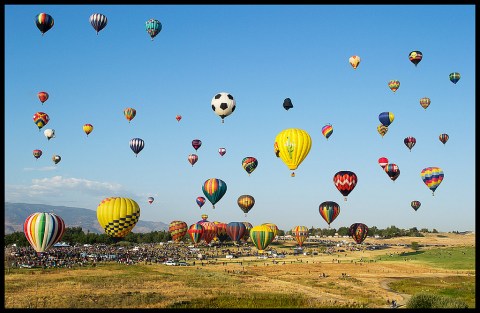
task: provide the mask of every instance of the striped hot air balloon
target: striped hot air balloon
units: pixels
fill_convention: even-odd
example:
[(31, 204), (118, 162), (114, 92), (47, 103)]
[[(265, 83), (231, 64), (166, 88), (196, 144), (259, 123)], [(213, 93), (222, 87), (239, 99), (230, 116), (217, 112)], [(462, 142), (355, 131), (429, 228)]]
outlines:
[(108, 236), (116, 238), (122, 238), (129, 234), (139, 220), (140, 214), (140, 207), (133, 199), (121, 197), (110, 197), (102, 200), (97, 209), (97, 218), (100, 225)]
[(144, 146), (144, 140), (143, 140), (139, 138), (134, 138), (130, 140), (129, 144), (131, 149), (135, 154), (136, 157), (140, 151), (141, 152), (143, 150)]
[(357, 175), (353, 172), (349, 171), (339, 171), (334, 175), (333, 180), (334, 184), (336, 187), (344, 197), (345, 201), (347, 201), (347, 197), (349, 194), (355, 187), (358, 181)]
[(336, 219), (340, 212), (340, 207), (337, 202), (331, 201), (324, 201), (326, 202), (322, 202), (319, 206), (319, 212), (321, 216), (327, 223), (329, 228), (330, 228), (330, 224)]
[(204, 204), (206, 200), (204, 197), (199, 196), (199, 197), (196, 198), (196, 202), (200, 209), (201, 209)]
[(132, 108), (125, 108), (124, 111), (124, 115), (126, 119), (130, 122), (136, 115), (136, 110)]
[(213, 209), (215, 208), (215, 204), (224, 196), (227, 190), (227, 186), (225, 182), (223, 180), (215, 178), (210, 178), (205, 181), (202, 187), (202, 190), (205, 196), (212, 204)]
[(384, 168), (388, 163), (388, 161), (389, 163), (388, 158), (384, 157), (382, 157), (378, 159), (378, 163), (382, 168), (383, 170)]
[(244, 223), (240, 222), (231, 222), (227, 224), (226, 230), (227, 234), (233, 242), (234, 242), (238, 243), (244, 236), (247, 230), (247, 229)]
[(377, 131), (382, 137), (383, 139), (384, 135), (388, 132), (388, 127), (381, 124), (377, 126)]
[(398, 89), (400, 86), (400, 82), (397, 80), (390, 80), (388, 84), (388, 87), (395, 93)]
[(190, 225), (187, 232), (189, 235), (191, 239), (194, 244), (198, 244), (200, 241), (202, 237), (204, 230), (203, 226), (201, 224), (197, 223)]
[(245, 213), (245, 217), (246, 217), (248, 212), (251, 210), (255, 203), (255, 200), (253, 196), (249, 195), (242, 195), (237, 199), (237, 203), (241, 210)]
[(24, 223), (23, 228), (26, 238), (35, 251), (39, 253), (47, 250), (61, 239), (65, 231), (65, 224), (63, 219), (59, 216), (53, 213), (40, 212), (36, 212), (27, 217)]
[(423, 181), (432, 192), (433, 197), (435, 191), (444, 179), (444, 173), (442, 169), (438, 167), (426, 167), (428, 168), (424, 168), (421, 172), (420, 175)]
[(222, 222), (214, 221), (213, 223), (215, 224), (216, 228), (216, 235), (215, 237), (222, 243), (229, 238), (229, 237), (226, 230), (227, 228), (227, 224)]
[(242, 161), (242, 166), (244, 169), (248, 174), (250, 176), (251, 173), (256, 169), (258, 165), (258, 161), (256, 158), (252, 157), (244, 157)]
[(263, 223), (262, 225), (268, 226), (273, 232), (274, 234), (274, 238), (273, 238), (274, 240), (278, 233), (278, 229), (279, 230), (277, 225), (273, 223)]
[(305, 226), (297, 226), (292, 229), (292, 234), (299, 245), (301, 247), (306, 239), (308, 238), (309, 234), (309, 229)]
[(440, 135), (439, 136), (439, 140), (445, 145), (449, 138), (449, 135), (445, 133), (444, 133)]
[(42, 36), (49, 30), (54, 26), (54, 21), (53, 17), (48, 14), (44, 13), (41, 13), (36, 16), (35, 21), (37, 27), (41, 32)]
[(183, 239), (186, 234), (188, 230), (188, 226), (184, 221), (180, 221), (177, 220), (173, 221), (169, 224), (169, 232), (171, 236), (173, 241), (178, 242), (179, 242)]
[(328, 140), (328, 139), (331, 135), (333, 132), (333, 126), (330, 124), (328, 124), (323, 127), (322, 128), (322, 133), (327, 140)]
[(215, 224), (216, 223), (205, 221), (207, 222), (202, 222), (198, 223), (201, 224), (204, 230), (203, 233), (202, 238), (207, 245), (210, 243), (217, 234), (217, 228)]
[(193, 168), (194, 164), (198, 161), (198, 155), (194, 154), (190, 154), (188, 157), (188, 161), (192, 166)]
[(108, 20), (106, 16), (102, 14), (98, 13), (95, 13), (90, 16), (89, 21), (92, 26), (95, 30), (97, 35), (101, 30), (105, 28), (108, 22)]
[(266, 225), (257, 225), (250, 230), (250, 239), (251, 237), (253, 243), (258, 250), (258, 253), (263, 253), (264, 251), (273, 240), (274, 238), (274, 233), (271, 228)]

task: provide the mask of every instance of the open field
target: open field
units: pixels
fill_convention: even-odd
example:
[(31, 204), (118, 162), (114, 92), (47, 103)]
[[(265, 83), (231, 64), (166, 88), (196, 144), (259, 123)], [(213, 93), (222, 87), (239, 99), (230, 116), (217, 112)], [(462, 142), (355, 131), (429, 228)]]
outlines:
[[(387, 308), (387, 300), (396, 300), (402, 309), (409, 297), (418, 292), (426, 291), (464, 300), (471, 309), (475, 307), (475, 235), (429, 234), (425, 237), (387, 239), (390, 243), (410, 243), (415, 240), (421, 244), (441, 244), (447, 247), (422, 247), (419, 252), (403, 246), (393, 246), (380, 250), (348, 251), (314, 255), (289, 255), (280, 259), (259, 259), (255, 257), (243, 257), (236, 259), (217, 259), (216, 263), (204, 261), (203, 267), (198, 260), (195, 265), (183, 267), (158, 264), (143, 264), (129, 265), (110, 263), (89, 267), (69, 269), (5, 269), (5, 308), (339, 308), (343, 307), (362, 308)], [(277, 243), (274, 247), (279, 251), (289, 249), (287, 243)], [(379, 240), (384, 244), (387, 240)]]

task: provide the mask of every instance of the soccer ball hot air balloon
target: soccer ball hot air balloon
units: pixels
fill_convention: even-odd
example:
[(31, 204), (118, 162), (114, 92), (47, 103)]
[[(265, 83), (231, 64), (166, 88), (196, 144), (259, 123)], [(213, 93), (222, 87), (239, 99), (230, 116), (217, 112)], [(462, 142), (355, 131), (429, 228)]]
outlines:
[(290, 98), (285, 98), (287, 99), (284, 99), (283, 105), (284, 109), (288, 111), (289, 109), (293, 108), (293, 106), (292, 102)]
[(154, 40), (154, 36), (155, 37), (159, 34), (162, 29), (162, 25), (161, 22), (155, 19), (148, 19), (150, 20), (146, 21), (146, 30), (147, 32), (150, 36), (152, 41)]
[(142, 139), (138, 138), (134, 138), (130, 140), (129, 144), (131, 149), (135, 154), (136, 158), (138, 154), (138, 153), (142, 151), (144, 147), (144, 142)]
[(202, 141), (198, 139), (194, 139), (193, 141), (192, 139), (192, 147), (196, 150), (197, 150), (201, 147), (202, 143)]
[(48, 123), (50, 119), (48, 115), (49, 114), (47, 114), (43, 112), (36, 112), (33, 116), (33, 120), (34, 122), (37, 126), (39, 130)]
[(331, 135), (333, 132), (333, 128), (331, 124), (328, 124), (323, 127), (322, 128), (322, 133), (327, 140), (328, 140), (328, 139)]
[(416, 211), (420, 208), (421, 204), (420, 201), (415, 200), (411, 202), (411, 207)]
[(54, 19), (49, 14), (43, 13), (41, 13), (36, 16), (35, 21), (37, 27), (41, 32), (42, 36), (49, 30), (54, 26)]
[(116, 238), (124, 238), (134, 228), (140, 217), (140, 207), (133, 199), (121, 197), (110, 197), (102, 200), (97, 209), (97, 218), (100, 225), (108, 236)]
[(193, 166), (198, 160), (198, 156), (195, 154), (191, 154), (188, 156), (188, 160), (189, 162), (192, 166), (193, 168)]
[(227, 190), (227, 186), (225, 182), (223, 180), (215, 178), (210, 178), (204, 182), (203, 187), (202, 185), (202, 190), (205, 196), (212, 204), (213, 209), (215, 209), (215, 204), (223, 197)]
[(180, 115), (176, 115), (176, 119), (178, 123), (182, 118), (182, 116)]
[(275, 155), (281, 159), (287, 166), (291, 171), (296, 170), (306, 157), (311, 149), (312, 141), (310, 135), (304, 130), (296, 128), (290, 128), (282, 131), (276, 136), (274, 144), (274, 149)]
[(400, 86), (400, 82), (397, 80), (390, 80), (388, 84), (388, 87), (395, 93)]
[(58, 155), (53, 155), (52, 160), (55, 164), (57, 164), (61, 161), (61, 157)]
[(124, 109), (124, 115), (126, 119), (130, 122), (136, 115), (136, 110), (132, 108), (128, 108)]
[(350, 227), (348, 231), (348, 234), (354, 239), (357, 244), (361, 244), (365, 239), (366, 238), (368, 233), (368, 226), (362, 223), (355, 223), (350, 226)]
[(246, 217), (248, 212), (251, 210), (255, 203), (255, 200), (253, 196), (249, 195), (242, 195), (237, 199), (237, 203), (241, 210), (245, 213), (245, 217)]
[(352, 56), (349, 58), (349, 62), (351, 66), (352, 66), (355, 71), (356, 69), (360, 63), (361, 60), (359, 56)]
[(400, 174), (400, 171), (397, 165), (393, 163), (390, 163), (385, 166), (384, 170), (393, 182), (394, 181), (399, 177)]
[(387, 158), (386, 157), (382, 157), (378, 159), (378, 162), (379, 164), (382, 168), (383, 170), (385, 167), (388, 163), (389, 162)]
[(40, 158), (42, 154), (42, 150), (36, 149), (34, 150), (33, 151), (33, 155), (38, 161), (38, 158)]
[(449, 74), (450, 81), (455, 84), (459, 81), (460, 77), (460, 73), (456, 72), (454, 72)]
[(222, 121), (223, 124), (224, 122), (224, 118), (228, 116), (233, 113), (236, 107), (236, 102), (234, 98), (230, 93), (224, 92), (220, 92), (215, 95), (212, 99), (211, 104), (212, 109), (215, 113), (216, 114), (221, 117)]
[(50, 139), (55, 137), (55, 130), (53, 129), (46, 129), (44, 132), (44, 134), (48, 141), (49, 139), (50, 141)]
[(201, 209), (204, 204), (206, 200), (204, 197), (199, 196), (199, 197), (196, 198), (196, 202), (200, 209)]
[(411, 149), (415, 146), (416, 142), (416, 139), (413, 137), (409, 136), (404, 139), (404, 143), (410, 151), (411, 153)]
[(42, 106), (44, 102), (48, 100), (49, 96), (50, 95), (46, 92), (42, 91), (40, 93), (39, 91), (37, 95), (42, 104)]
[(88, 138), (88, 136), (93, 130), (93, 125), (91, 124), (87, 124), (89, 123), (83, 125), (83, 130), (86, 134), (87, 136)]
[(60, 241), (66, 229), (64, 221), (61, 217), (53, 213), (40, 212), (36, 212), (27, 217), (23, 226), (24, 233), (28, 241), (37, 253), (45, 252), (56, 243)]
[(172, 221), (169, 225), (169, 232), (174, 242), (179, 242), (183, 239), (186, 234), (188, 230), (188, 226), (184, 221), (180, 221), (174, 220), (176, 221)]
[(258, 165), (258, 162), (256, 158), (252, 157), (244, 157), (242, 161), (242, 166), (244, 169), (248, 174), (250, 176), (251, 173), (255, 170)]
[(245, 225), (241, 222), (231, 222), (227, 224), (226, 230), (227, 234), (233, 242), (237, 243), (244, 237), (245, 233), (247, 230)]
[(429, 106), (431, 102), (430, 98), (426, 97), (420, 99), (420, 105), (426, 110), (428, 106)]
[(411, 51), (409, 55), (409, 59), (416, 67), (420, 61), (421, 61), (423, 57), (422, 52), (418, 51)]
[(423, 181), (432, 192), (432, 196), (434, 196), (434, 193), (436, 189), (441, 183), (442, 182), (444, 177), (444, 173), (442, 169), (438, 167), (426, 167), (428, 168), (424, 168), (421, 172), (420, 175)]
[(381, 124), (387, 127), (394, 121), (394, 114), (391, 112), (384, 112), (380, 113), (378, 118)]
[(349, 194), (355, 187), (358, 181), (357, 175), (353, 172), (349, 171), (339, 171), (334, 175), (333, 180), (334, 184), (336, 187), (344, 197), (345, 201), (347, 201), (347, 197)]
[(292, 234), (300, 247), (302, 247), (303, 244), (306, 239), (308, 238), (309, 234), (309, 229), (305, 226), (297, 226), (292, 229)]
[(154, 202), (154, 197), (148, 197), (148, 203), (151, 204)]
[(219, 148), (218, 151), (220, 155), (221, 156), (225, 155), (226, 151), (226, 149), (224, 148)]
[(449, 135), (445, 133), (444, 133), (440, 135), (439, 136), (439, 140), (445, 145), (449, 138)]
[(108, 21), (106, 16), (102, 14), (98, 13), (95, 13), (90, 16), (89, 21), (92, 26), (95, 29), (97, 36), (99, 32), (106, 27)]
[(327, 223), (329, 228), (330, 228), (330, 224), (336, 219), (340, 212), (340, 207), (337, 202), (331, 201), (324, 201), (326, 202), (322, 202), (319, 206), (319, 212), (321, 216)]
[(377, 126), (377, 131), (382, 137), (383, 139), (383, 137), (388, 131), (388, 127), (381, 124)]
[(194, 244), (198, 244), (202, 238), (204, 230), (203, 226), (201, 224), (197, 223), (191, 225), (190, 226), (187, 231), (191, 239)]
[(251, 237), (253, 243), (258, 250), (258, 253), (263, 253), (264, 251), (273, 240), (275, 236), (274, 237), (274, 233), (271, 228), (266, 225), (258, 225), (250, 229), (250, 239)]

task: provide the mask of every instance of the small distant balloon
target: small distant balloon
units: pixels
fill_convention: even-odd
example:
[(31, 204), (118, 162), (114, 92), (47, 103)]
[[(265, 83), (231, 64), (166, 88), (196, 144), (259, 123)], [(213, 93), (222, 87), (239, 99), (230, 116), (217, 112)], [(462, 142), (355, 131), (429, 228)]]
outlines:
[(55, 164), (57, 164), (61, 161), (61, 157), (58, 155), (54, 155), (52, 158), (52, 159)]
[(420, 208), (421, 204), (420, 201), (415, 200), (411, 202), (411, 207), (416, 211)]
[(102, 14), (98, 13), (95, 13), (91, 15), (89, 19), (90, 23), (95, 30), (97, 34), (97, 36), (99, 32), (106, 27), (108, 21), (106, 16)]
[(200, 196), (196, 198), (196, 202), (200, 209), (202, 208), (202, 207), (205, 203), (206, 199), (203, 197)]
[(162, 29), (162, 25), (161, 22), (155, 19), (148, 19), (150, 20), (146, 21), (146, 30), (147, 32), (150, 36), (152, 41), (154, 40), (154, 36), (155, 37), (159, 34)]
[(359, 56), (351, 56), (349, 59), (349, 63), (350, 63), (354, 70), (356, 70), (356, 69), (360, 63), (361, 60)]
[(426, 110), (428, 106), (429, 106), (431, 102), (430, 98), (426, 97), (420, 99), (420, 105)]
[(189, 162), (192, 166), (193, 168), (193, 166), (198, 160), (198, 156), (195, 154), (191, 154), (188, 156), (188, 160)]
[(283, 103), (283, 105), (284, 109), (288, 111), (289, 109), (293, 108), (293, 106), (292, 102), (290, 98), (286, 98)]
[(135, 156), (137, 156), (139, 152), (143, 150), (144, 146), (144, 140), (143, 140), (139, 138), (134, 138), (130, 140), (129, 144), (131, 149), (135, 154)]
[(151, 204), (154, 202), (154, 197), (148, 197), (148, 201), (150, 205)]
[(383, 139), (383, 137), (388, 131), (388, 127), (381, 124), (377, 126), (377, 131), (382, 137)]
[(202, 143), (202, 141), (198, 139), (195, 139), (192, 141), (192, 145), (195, 150), (197, 150), (201, 147)]
[(182, 116), (180, 115), (176, 115), (176, 120), (179, 122), (182, 118)]
[(218, 151), (221, 156), (225, 155), (226, 151), (226, 149), (224, 148), (219, 148)]
[(388, 158), (384, 157), (380, 157), (378, 160), (379, 165), (382, 167), (383, 170), (384, 168), (388, 163), (388, 161), (389, 163)]
[(49, 14), (43, 13), (41, 13), (36, 16), (35, 21), (37, 27), (41, 32), (42, 36), (49, 30), (54, 26), (54, 19)]
[(37, 95), (43, 106), (43, 103), (47, 101), (49, 97), (49, 94), (47, 92), (41, 91), (40, 93), (39, 91)]
[(449, 135), (445, 133), (444, 133), (440, 135), (439, 136), (439, 140), (445, 145), (446, 143), (449, 139)]
[(49, 124), (48, 123), (50, 119), (48, 115), (49, 114), (47, 114), (43, 112), (36, 112), (33, 117), (33, 120), (34, 122), (37, 126), (39, 130), (47, 124)]
[(136, 115), (136, 110), (132, 108), (128, 108), (124, 109), (124, 115), (126, 119), (130, 122)]
[(434, 196), (434, 193), (438, 186), (440, 185), (444, 178), (444, 173), (442, 169), (438, 167), (426, 167), (428, 168), (424, 168), (421, 172), (420, 175), (423, 181), (432, 192), (432, 196)]
[(255, 170), (258, 165), (258, 162), (256, 158), (252, 157), (244, 157), (242, 161), (242, 166), (244, 169), (248, 174), (250, 176), (251, 173)]
[(91, 124), (87, 124), (89, 123), (83, 125), (83, 130), (86, 134), (87, 136), (88, 138), (88, 136), (93, 130), (93, 125)]
[(460, 80), (460, 73), (456, 72), (452, 72), (454, 73), (449, 74), (450, 81), (455, 84)]
[(355, 223), (350, 226), (350, 227), (348, 231), (349, 235), (354, 239), (357, 244), (361, 244), (365, 239), (366, 238), (368, 233), (368, 226), (362, 223)]
[(333, 126), (330, 124), (328, 124), (323, 127), (322, 128), (322, 133), (327, 140), (328, 140), (328, 138), (332, 135), (333, 131)]
[(46, 129), (44, 132), (45, 137), (49, 140), (50, 140), (50, 139), (55, 137), (55, 130), (53, 129)]
[(38, 149), (34, 149), (36, 150), (33, 150), (33, 155), (36, 159), (40, 158), (42, 154), (42, 150)]
[(399, 177), (400, 174), (400, 171), (397, 165), (393, 163), (390, 163), (385, 166), (384, 170), (393, 182), (394, 181)]
[(421, 61), (423, 57), (422, 52), (418, 51), (411, 51), (409, 55), (409, 59), (416, 67), (420, 61)]
[(415, 146), (416, 142), (416, 139), (413, 137), (409, 136), (404, 139), (404, 143), (410, 151), (411, 153), (411, 149)]
[(400, 82), (397, 80), (390, 80), (388, 84), (388, 87), (395, 93), (398, 89), (400, 86)]

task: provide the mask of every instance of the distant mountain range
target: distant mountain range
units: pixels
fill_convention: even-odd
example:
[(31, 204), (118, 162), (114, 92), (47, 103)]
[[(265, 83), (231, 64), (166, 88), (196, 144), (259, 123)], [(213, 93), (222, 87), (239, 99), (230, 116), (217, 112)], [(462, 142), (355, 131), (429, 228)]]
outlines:
[[(4, 234), (10, 234), (18, 231), (23, 232), (23, 225), (27, 217), (31, 214), (37, 212), (52, 212), (60, 216), (64, 221), (67, 228), (77, 227), (81, 227), (86, 234), (88, 232), (101, 234), (104, 233), (97, 220), (96, 211), (83, 208), (60, 206), (55, 206), (40, 204), (14, 203), (5, 202), (4, 216), (5, 220), (4, 224), (5, 226)], [(148, 233), (154, 231), (159, 231), (168, 230), (169, 225), (162, 222), (143, 221), (139, 220), (134, 229), (133, 232), (138, 233)]]

